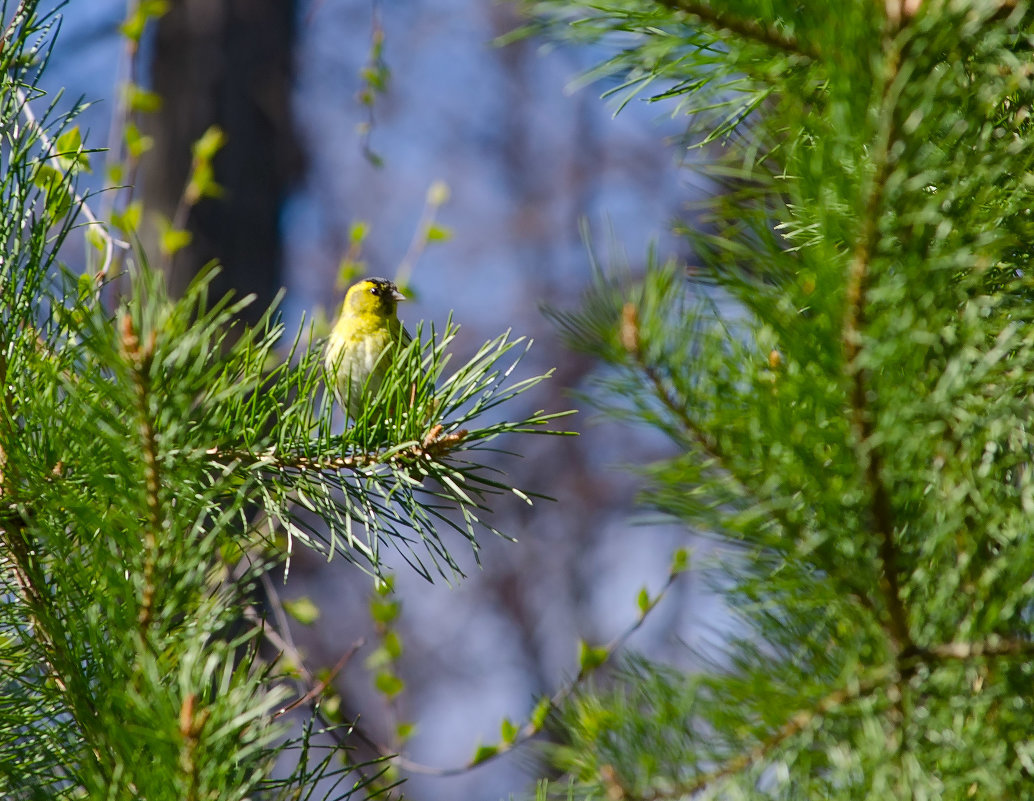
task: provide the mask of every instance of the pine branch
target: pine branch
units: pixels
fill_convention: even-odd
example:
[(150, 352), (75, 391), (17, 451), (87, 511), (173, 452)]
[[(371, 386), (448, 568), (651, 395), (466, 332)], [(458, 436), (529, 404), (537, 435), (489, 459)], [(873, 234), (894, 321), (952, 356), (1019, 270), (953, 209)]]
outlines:
[(719, 30), (727, 30), (746, 40), (758, 43), (812, 61), (821, 60), (821, 54), (792, 34), (784, 32), (773, 26), (764, 24), (754, 19), (745, 18), (730, 14), (700, 0), (655, 0), (661, 5), (690, 15)]
[(246, 468), (256, 466), (279, 470), (293, 470), (302, 473), (335, 473), (345, 470), (360, 473), (367, 469), (388, 463), (414, 464), (422, 460), (440, 460), (462, 446), (469, 432), (463, 429), (444, 435), (444, 426), (436, 423), (420, 441), (401, 448), (390, 448), (381, 452), (361, 452), (341, 456), (313, 457), (271, 449), (260, 452), (230, 448), (211, 448), (206, 452), (216, 464), (223, 465), (235, 462)]
[(149, 374), (155, 346), (156, 332), (152, 329), (149, 341), (142, 346), (134, 329), (131, 315), (125, 314), (121, 321), (121, 343), (123, 355), (129, 364), (136, 395), (141, 451), (143, 456), (147, 514), (147, 521), (143, 533), (144, 561), (140, 608), (137, 619), (141, 632), (144, 636), (151, 622), (156, 584), (155, 569), (158, 558), (161, 531), (160, 498), (161, 481), (158, 465), (157, 444), (151, 417)]
[[(51, 618), (48, 601), (42, 588), (46, 586), (44, 572), (40, 567), (34, 553), (25, 542), (26, 521), (12, 504), (0, 518), (0, 535), (5, 546), (7, 559), (22, 596), (22, 601), (31, 615), (31, 621), (34, 634), (44, 645), (45, 649), (55, 656), (59, 653), (60, 640), (54, 637), (48, 622)], [(51, 660), (47, 660), (50, 676), (62, 691), (67, 689), (66, 680)], [(10, 503), (8, 492), (4, 491), (0, 496)], [(63, 664), (69, 664), (68, 654), (64, 653)]]
[[(813, 704), (790, 715), (785, 722), (764, 739), (713, 769), (683, 782), (677, 782), (663, 789), (639, 794), (622, 785), (615, 773), (606, 770), (600, 778), (601, 783), (608, 791), (608, 797), (616, 800), (657, 801), (693, 796), (725, 779), (731, 778), (759, 764), (789, 739), (803, 732), (847, 704), (900, 683), (902, 676), (890, 665), (884, 665), (866, 675), (828, 693)], [(1034, 641), (992, 639), (976, 642), (953, 642), (915, 650), (898, 662), (898, 669), (912, 674), (921, 665), (933, 666), (936, 662), (999, 658), (1029, 657), (1034, 653)]]
[(38, 562), (36, 554), (25, 542), (27, 522), (23, 514), (18, 508), (12, 485), (6, 472), (7, 450), (4, 446), (5, 440), (16, 435), (13, 425), (14, 415), (13, 399), (8, 381), (8, 363), (5, 350), (0, 349), (0, 385), (3, 389), (2, 408), (0, 412), (0, 484), (0, 540), (5, 546), (6, 556), (30, 618), (35, 635), (51, 655), (46, 660), (51, 678), (62, 691), (67, 690), (66, 680), (52, 660), (60, 654), (64, 665), (75, 664), (50, 624), (54, 619), (45, 590), (46, 585), (45, 574)]
[(697, 444), (705, 454), (720, 464), (724, 464), (726, 459), (717, 440), (699, 426), (687, 412), (686, 404), (678, 402), (665, 383), (659, 371), (646, 360), (640, 341), (638, 314), (635, 304), (627, 302), (622, 309), (619, 335), (621, 343), (632, 359), (634, 366), (646, 377), (654, 394), (666, 409), (675, 417), (686, 432)]
[[(803, 732), (817, 722), (848, 703), (870, 695), (887, 686), (893, 679), (893, 672), (884, 667), (867, 678), (837, 689), (818, 700), (815, 704), (794, 714), (768, 737), (714, 769), (685, 782), (678, 782), (667, 788), (633, 796), (638, 801), (660, 801), (670, 799), (690, 797), (712, 786), (718, 782), (741, 773), (758, 764), (789, 739)], [(621, 794), (615, 793), (612, 797), (617, 801), (631, 798), (620, 787)], [(606, 786), (607, 776), (602, 779)]]
[[(722, 469), (729, 478), (736, 483), (742, 496), (758, 499), (758, 493), (747, 478), (739, 474), (718, 441), (696, 422), (689, 412), (687, 403), (679, 401), (673, 394), (658, 369), (647, 361), (640, 340), (638, 313), (634, 303), (626, 303), (622, 309), (618, 340), (630, 356), (636, 369), (646, 378), (653, 394), (673, 416), (688, 436), (694, 440), (703, 453)], [(851, 583), (852, 594), (865, 609), (875, 612), (876, 606), (863, 584), (849, 576), (845, 576), (845, 580)], [(793, 523), (783, 509), (777, 505), (769, 505), (770, 512), (786, 532), (799, 532), (800, 526)]]
[(880, 119), (881, 125), (873, 156), (875, 167), (867, 192), (858, 238), (846, 281), (846, 309), (842, 335), (846, 373), (850, 383), (850, 406), (857, 458), (869, 489), (871, 513), (879, 541), (878, 551), (882, 568), (879, 583), (887, 610), (889, 631), (899, 651), (905, 653), (915, 648), (910, 631), (899, 579), (898, 548), (895, 539), (894, 515), (888, 489), (884, 481), (881, 456), (872, 439), (875, 429), (874, 413), (870, 405), (868, 374), (860, 362), (866, 317), (867, 291), (885, 185), (890, 172), (889, 150), (895, 134), (896, 97), (894, 85), (900, 66), (901, 52), (896, 49), (889, 54)]

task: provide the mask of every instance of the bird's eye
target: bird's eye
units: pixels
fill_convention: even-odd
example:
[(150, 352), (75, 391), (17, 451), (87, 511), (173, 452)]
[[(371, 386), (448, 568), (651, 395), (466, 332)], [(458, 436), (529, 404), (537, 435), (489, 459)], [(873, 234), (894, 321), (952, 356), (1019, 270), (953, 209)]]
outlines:
[(378, 287), (374, 286), (369, 289), (370, 293), (376, 296), (378, 293)]

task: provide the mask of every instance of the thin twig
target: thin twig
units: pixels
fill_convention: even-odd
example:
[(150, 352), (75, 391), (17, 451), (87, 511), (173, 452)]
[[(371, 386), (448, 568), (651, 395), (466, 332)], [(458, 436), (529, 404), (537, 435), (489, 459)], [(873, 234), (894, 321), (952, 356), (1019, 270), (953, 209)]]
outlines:
[[(338, 661), (330, 678), (323, 682), (318, 681), (306, 665), (300, 652), (294, 644), (288, 626), (282, 636), (276, 629), (269, 627), (254, 606), (249, 605), (244, 608), (244, 618), (259, 626), (263, 637), (272, 645), (291, 660), (293, 668), (297, 670), (303, 685), (309, 688), (302, 699), (275, 713), (274, 717), (302, 703), (309, 703), (313, 713), (326, 728), (328, 733), (342, 749), (348, 745), (338, 726), (328, 719), (316, 701), (325, 691), (334, 677), (364, 644), (364, 640), (360, 639), (352, 645)], [(375, 743), (354, 723), (349, 726), (349, 730), (376, 752), (380, 753)], [(373, 780), (366, 774), (361, 765), (353, 765), (352, 768), (365, 784)], [(279, 598), (275, 590), (269, 598), (274, 607), (279, 606)], [(281, 607), (280, 616), (284, 613)]]
[(344, 653), (330, 670), (325, 678), (317, 682), (304, 694), (291, 703), (286, 705), (276, 712), (272, 717), (278, 717), (284, 714), (300, 705), (311, 701), (322, 695), (328, 687), (361, 647), (365, 644), (365, 640), (361, 637)]
[(437, 217), (437, 213), (443, 201), (441, 197), (448, 193), (443, 184), (435, 182), (428, 191), (425, 199), (425, 203), (410, 243), (396, 270), (395, 281), (401, 287), (408, 286), (415, 265), (429, 244), (431, 231)]
[[(621, 632), (602, 648), (607, 652), (605, 658), (590, 667), (582, 666), (575, 677), (549, 697), (549, 707), (556, 708), (575, 692), (588, 677), (610, 661), (626, 642), (645, 622), (650, 612), (657, 607), (683, 572), (673, 571), (662, 588), (651, 600), (649, 605), (630, 626)], [(408, 772), (417, 774), (443, 777), (463, 774), (490, 761), (494, 760), (522, 745), (537, 736), (543, 727), (530, 720), (521, 727), (517, 736), (510, 742), (501, 744), (494, 752), (476, 761), (449, 768), (434, 767), (411, 760), (402, 755), (396, 755), (393, 759), (399, 767)], [(374, 745), (380, 754), (388, 756), (391, 752), (381, 746)]]
[[(96, 274), (97, 281), (103, 279), (107, 274), (109, 268), (113, 262), (115, 246), (126, 251), (130, 248), (130, 244), (111, 235), (106, 226), (95, 215), (84, 197), (70, 186), (69, 190), (78, 208), (86, 219), (89, 224), (95, 226), (105, 245), (104, 258)], [(22, 89), (16, 89), (16, 96), (20, 105), (20, 110), (28, 126), (39, 139), (46, 153), (52, 156), (58, 155), (55, 145), (39, 122), (32, 109), (27, 96)]]

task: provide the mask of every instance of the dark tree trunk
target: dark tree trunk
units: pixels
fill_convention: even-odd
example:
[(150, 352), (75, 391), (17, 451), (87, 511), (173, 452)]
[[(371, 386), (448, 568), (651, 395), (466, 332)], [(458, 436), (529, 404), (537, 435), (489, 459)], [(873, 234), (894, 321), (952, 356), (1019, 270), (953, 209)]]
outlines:
[(158, 25), (152, 68), (153, 88), (165, 99), (162, 110), (144, 120), (156, 142), (141, 184), (146, 207), (173, 216), (191, 167), (191, 146), (210, 125), (220, 125), (228, 139), (215, 161), (215, 178), (224, 190), (222, 197), (204, 199), (191, 211), (187, 225), (194, 238), (191, 245), (175, 255), (169, 268), (169, 285), (178, 295), (200, 268), (214, 259), (224, 268), (213, 284), (215, 298), (232, 289), (239, 294), (254, 292), (259, 298), (244, 315), (251, 320), (266, 307), (282, 284), (281, 270), (280, 208), (293, 180), (300, 172), (300, 157), (292, 125), (291, 102), (292, 48), (296, 26), (297, 0), (177, 0)]

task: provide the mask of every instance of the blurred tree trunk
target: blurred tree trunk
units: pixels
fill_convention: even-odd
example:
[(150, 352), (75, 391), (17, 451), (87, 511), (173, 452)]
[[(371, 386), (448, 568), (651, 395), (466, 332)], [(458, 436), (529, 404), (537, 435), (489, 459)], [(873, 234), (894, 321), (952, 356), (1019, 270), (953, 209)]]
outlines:
[(151, 70), (153, 88), (165, 99), (161, 112), (146, 117), (156, 144), (141, 185), (146, 207), (172, 215), (181, 196), (191, 165), (191, 146), (210, 125), (220, 125), (227, 137), (226, 145), (215, 159), (215, 179), (224, 188), (222, 197), (202, 200), (191, 212), (187, 226), (194, 238), (190, 246), (175, 254), (169, 269), (169, 287), (177, 295), (204, 264), (217, 259), (223, 268), (212, 289), (216, 298), (231, 289), (240, 294), (255, 292), (259, 299), (244, 314), (252, 320), (266, 307), (282, 284), (280, 208), (294, 177), (300, 173), (300, 160), (291, 115), (292, 48), (295, 37), (297, 0), (177, 0), (158, 25)]

